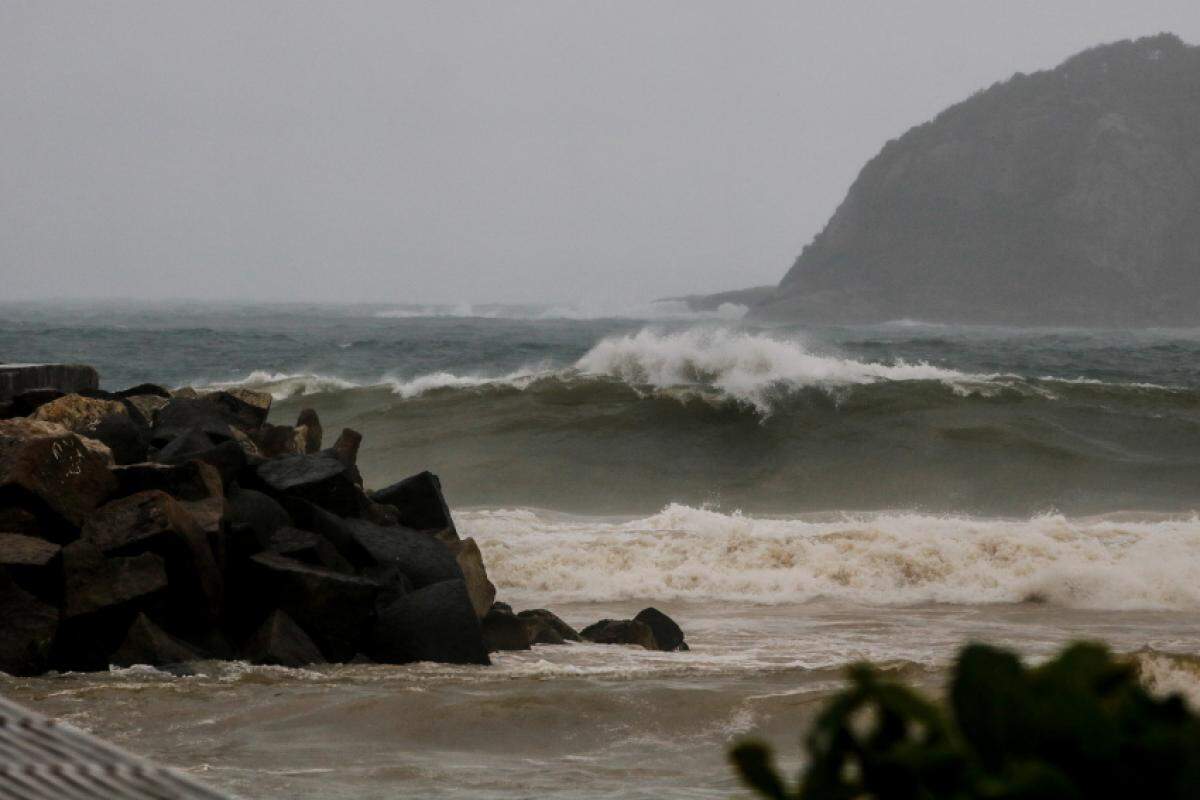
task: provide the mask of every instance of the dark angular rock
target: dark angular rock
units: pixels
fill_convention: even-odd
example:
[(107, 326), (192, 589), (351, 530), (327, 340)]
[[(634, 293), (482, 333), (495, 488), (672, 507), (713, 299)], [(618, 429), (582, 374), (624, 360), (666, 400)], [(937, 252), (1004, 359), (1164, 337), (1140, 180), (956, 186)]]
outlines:
[(385, 575), (390, 567), (404, 574), (416, 589), (449, 580), (463, 580), (463, 573), (453, 554), (440, 542), (425, 534), (405, 528), (385, 528), (363, 520), (343, 520), (344, 527), (369, 555), (375, 564), (385, 569), (379, 575)]
[(232, 427), (236, 421), (235, 417), (222, 407), (205, 399), (176, 396), (156, 411), (153, 429), (152, 444), (160, 449), (173, 440), (195, 429), (210, 439), (210, 446), (233, 438)]
[(48, 665), (52, 646), (59, 621), (59, 613), (56, 608), (43, 602), (17, 585), (8, 574), (0, 569), (0, 617), (2, 628), (0, 639), (0, 672), (18, 676), (36, 675), (44, 671)]
[(204, 446), (209, 437), (195, 430), (171, 442), (154, 456), (155, 461), (168, 464), (181, 464), (191, 460), (201, 461), (215, 467), (220, 474), (223, 483), (227, 484), (238, 479), (248, 470), (250, 465), (246, 451), (238, 441), (227, 440), (215, 445)]
[(42, 538), (42, 530), (43, 526), (34, 510), (30, 506), (41, 505), (32, 499), (27, 500), (27, 505), (19, 505), (13, 498), (8, 497), (0, 508), (0, 531), (15, 533)]
[(655, 608), (651, 607), (642, 610), (633, 619), (643, 623), (651, 629), (658, 649), (666, 651), (685, 651), (689, 649), (684, 639), (684, 634), (678, 625), (668, 616)]
[(183, 430), (162, 445), (153, 455), (156, 462), (168, 464), (182, 463), (210, 450), (215, 447), (215, 439), (198, 426)]
[(354, 520), (345, 519), (305, 500), (284, 496), (280, 500), (294, 520), (297, 527), (317, 533), (329, 541), (346, 560), (357, 570), (369, 569), (377, 565), (377, 561), (353, 532), (350, 525)]
[(250, 528), (260, 543), (260, 547), (266, 547), (275, 531), (282, 527), (289, 527), (293, 525), (293, 519), (280, 503), (264, 493), (249, 489), (237, 489), (231, 491), (227, 499), (226, 510), (226, 520), (233, 526), (242, 525)]
[(488, 579), (481, 553), (472, 537), (461, 541), (451, 541), (443, 544), (452, 553), (461, 571), (474, 607), (478, 616), (482, 618), (492, 607), (496, 592), (494, 584)]
[(531, 638), (530, 631), (525, 621), (509, 612), (493, 607), (482, 618), (481, 625), (485, 647), (489, 652), (519, 650), (528, 650), (531, 646)]
[(344, 428), (329, 453), (347, 465), (355, 465), (357, 461), (357, 456), (362, 440), (362, 435), (352, 429)]
[(307, 454), (314, 454), (320, 451), (322, 447), (323, 429), (316, 411), (310, 408), (306, 408), (301, 410), (296, 423), (296, 428), (303, 431), (305, 446), (303, 451)]
[(272, 460), (259, 465), (256, 472), (259, 479), (272, 492), (279, 495), (289, 495), (303, 499), (341, 516), (358, 516), (364, 511), (365, 499), (355, 482), (349, 466), (338, 459), (324, 453), (316, 455), (304, 455), (288, 456)]
[(639, 645), (646, 649), (655, 650), (659, 649), (651, 628), (643, 622), (632, 620), (619, 620), (605, 619), (584, 628), (580, 633), (582, 639), (591, 642), (601, 644), (620, 644)]
[(305, 432), (287, 425), (273, 425), (267, 424), (258, 429), (251, 437), (263, 457), (269, 459), (289, 455), (305, 455)]
[(117, 480), (117, 496), (126, 496), (140, 492), (154, 490), (162, 491), (181, 501), (198, 501), (214, 498), (224, 498), (224, 491), (220, 474), (213, 466), (204, 462), (192, 460), (178, 464), (142, 463), (114, 467), (112, 471)]
[(18, 394), (10, 400), (10, 416), (18, 416), (23, 417), (32, 415), (42, 406), (66, 395), (58, 389), (33, 389)]
[(61, 547), (43, 539), (12, 533), (0, 533), (0, 572), (5, 572), (22, 588), (40, 599), (57, 607), (61, 600), (62, 590)]
[(244, 431), (254, 430), (265, 424), (272, 404), (272, 396), (268, 393), (242, 388), (236, 388), (209, 393), (203, 396), (203, 400), (219, 408), (232, 419), (237, 427)]
[(82, 535), (107, 555), (120, 556), (151, 552), (164, 558), (170, 582), (169, 591), (172, 620), (184, 629), (206, 628), (220, 617), (223, 589), (221, 576), (207, 538), (195, 521), (179, 503), (164, 492), (151, 490), (113, 501), (100, 508), (85, 524)]
[(395, 506), (398, 511), (400, 525), (422, 531), (448, 531), (457, 539), (456, 529), (442, 492), (440, 481), (433, 473), (425, 471), (373, 493), (371, 498), (377, 503)]
[(110, 451), (105, 447), (68, 431), (60, 425), (25, 419), (0, 420), (0, 508), (10, 504), (21, 506), (24, 499), (32, 499), (73, 527), (81, 525), (87, 517), (115, 488), (116, 482), (108, 469), (112, 463)]
[(97, 389), (99, 385), (99, 375), (93, 367), (82, 365), (44, 364), (40, 365), (12, 364), (0, 364), (0, 399), (6, 399), (32, 389), (53, 389), (66, 393), (89, 389)]
[(480, 622), (470, 601), (464, 582), (460, 579), (436, 583), (396, 599), (380, 609), (370, 637), (368, 655), (382, 663), (404, 663), (424, 661), (486, 665), (490, 663), (483, 640)]
[(316, 533), (291, 527), (280, 527), (273, 533), (266, 549), (270, 552), (277, 553), (307, 564), (324, 567), (348, 574), (353, 573), (354, 568), (327, 539)]
[(243, 655), (250, 663), (290, 667), (298, 667), (321, 662), (325, 660), (320, 650), (308, 635), (284, 612), (276, 610), (271, 613), (245, 645), (243, 649)]
[(168, 399), (155, 395), (135, 395), (128, 397), (123, 397), (121, 400), (132, 417), (153, 429), (157, 412), (168, 403)]
[(140, 664), (158, 667), (180, 664), (203, 659), (204, 655), (199, 649), (166, 633), (143, 613), (139, 613), (131, 624), (125, 637), (110, 659), (111, 664), (120, 667), (125, 667)]
[(506, 602), (498, 601), (494, 601), (492, 607), (493, 610), (497, 610), (504, 613), (513, 614), (514, 612), (512, 606)]
[(530, 627), (533, 644), (562, 644), (567, 641), (580, 642), (581, 638), (578, 632), (556, 615), (545, 609), (522, 610), (518, 615)]
[(80, 540), (63, 548), (64, 594), (63, 616), (66, 620), (120, 607), (135, 606), (142, 608), (153, 606), (158, 607), (168, 584), (166, 568), (162, 558), (149, 552), (133, 557), (107, 559), (96, 545), (90, 541)]
[(358, 645), (372, 620), (375, 604), (381, 585), (375, 581), (305, 564), (277, 554), (261, 553), (252, 557), (250, 574), (254, 582), (247, 595), (249, 605), (265, 609), (278, 609), (284, 611), (312, 636), (328, 660), (338, 662), (352, 658), (359, 649)]
[(170, 390), (160, 385), (149, 383), (142, 383), (114, 393), (116, 397), (123, 398), (128, 398), (136, 396), (154, 396), (166, 399), (171, 399), (172, 395)]

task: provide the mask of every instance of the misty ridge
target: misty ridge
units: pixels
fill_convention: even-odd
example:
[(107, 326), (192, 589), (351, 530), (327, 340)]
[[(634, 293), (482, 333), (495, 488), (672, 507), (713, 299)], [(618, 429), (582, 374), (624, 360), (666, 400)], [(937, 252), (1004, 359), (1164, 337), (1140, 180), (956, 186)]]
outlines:
[(688, 299), (699, 308), (732, 302), (749, 305), (751, 318), (817, 323), (868, 323), (898, 319), (1007, 325), (1194, 326), (1200, 301), (1200, 62), (1200, 50), (1169, 33), (1091, 48), (1047, 71), (1017, 75), (980, 92), (888, 143), (862, 170), (825, 228), (808, 244), (778, 285)]

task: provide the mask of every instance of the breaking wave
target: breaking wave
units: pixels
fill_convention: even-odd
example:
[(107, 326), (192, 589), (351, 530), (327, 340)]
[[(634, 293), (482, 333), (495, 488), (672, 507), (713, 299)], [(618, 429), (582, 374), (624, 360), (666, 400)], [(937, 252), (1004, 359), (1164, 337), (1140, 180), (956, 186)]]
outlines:
[(1119, 515), (1084, 518), (1046, 515), (1020, 520), (909, 513), (834, 514), (784, 518), (753, 517), (673, 504), (654, 515), (631, 521), (605, 521), (557, 516), (523, 509), (474, 511), (460, 514), (460, 530), (478, 540), (493, 580), (504, 595), (571, 601), (653, 598), (733, 601), (774, 604), (833, 598), (866, 604), (1041, 602), (1088, 609), (1200, 609), (1200, 519), (1196, 515), (1125, 517)]

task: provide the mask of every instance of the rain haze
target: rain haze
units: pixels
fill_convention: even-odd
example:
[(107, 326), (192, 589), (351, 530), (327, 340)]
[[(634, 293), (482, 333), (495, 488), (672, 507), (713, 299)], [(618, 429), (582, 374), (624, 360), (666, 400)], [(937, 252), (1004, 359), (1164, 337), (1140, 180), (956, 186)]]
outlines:
[(9, 298), (145, 298), (421, 302), (617, 302), (774, 283), (832, 213), (859, 169), (887, 141), (975, 91), (1020, 71), (1045, 70), (1086, 46), (1168, 30), (1200, 42), (1200, 7), (1194, 2), (954, 2), (919, 3), (502, 3), (3, 3), (0, 14), (0, 272)]

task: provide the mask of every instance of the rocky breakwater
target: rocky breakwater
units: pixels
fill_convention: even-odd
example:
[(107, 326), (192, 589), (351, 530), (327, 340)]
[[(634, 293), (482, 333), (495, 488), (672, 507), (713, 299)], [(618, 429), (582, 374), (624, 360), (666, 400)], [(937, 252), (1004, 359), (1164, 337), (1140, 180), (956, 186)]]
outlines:
[(327, 449), (317, 414), (305, 409), (294, 426), (267, 423), (271, 395), (239, 389), (204, 393), (145, 384), (111, 394), (90, 384), (82, 388), (40, 385), (0, 397), (0, 671), (20, 675), (55, 670), (98, 670), (134, 664), (165, 666), (213, 657), (287, 666), (351, 661), (489, 664), (489, 651), (584, 640), (686, 650), (679, 627), (652, 608), (632, 620), (604, 621), (578, 632), (544, 608), (517, 613), (496, 599), (478, 546), (459, 536), (437, 477), (426, 471), (374, 492), (365, 491), (355, 462), (362, 437), (346, 428)]

